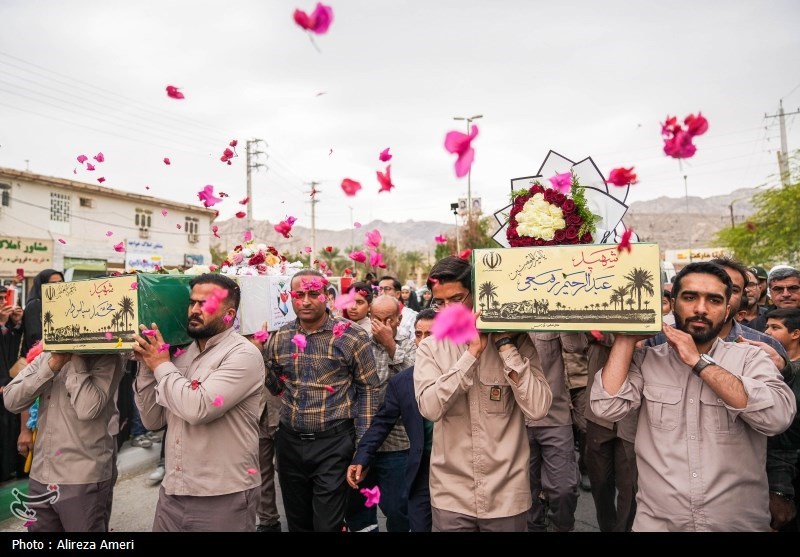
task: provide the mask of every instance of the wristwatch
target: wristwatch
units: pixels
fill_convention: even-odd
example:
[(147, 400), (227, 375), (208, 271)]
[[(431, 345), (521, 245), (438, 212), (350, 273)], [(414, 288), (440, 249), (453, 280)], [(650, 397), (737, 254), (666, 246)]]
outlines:
[(700, 354), (700, 358), (698, 362), (693, 366), (692, 371), (699, 377), (703, 369), (710, 365), (718, 365), (716, 361), (709, 355), (704, 353), (705, 354)]
[(509, 337), (504, 337), (494, 342), (495, 348), (499, 351), (500, 348), (508, 344), (512, 344), (515, 342)]

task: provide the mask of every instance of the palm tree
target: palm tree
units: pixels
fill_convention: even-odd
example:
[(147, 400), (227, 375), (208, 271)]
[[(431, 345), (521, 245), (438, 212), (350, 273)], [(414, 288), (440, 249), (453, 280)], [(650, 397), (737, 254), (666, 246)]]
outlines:
[(493, 302), (496, 297), (496, 293), (497, 287), (492, 282), (488, 282), (488, 281), (481, 284), (479, 290), (479, 300), (486, 298), (487, 306), (491, 306)]
[(125, 325), (125, 330), (128, 330), (128, 314), (133, 319), (135, 315), (134, 307), (132, 299), (127, 296), (123, 296), (120, 303), (120, 307), (124, 321)]
[(624, 305), (625, 299), (628, 293), (627, 287), (618, 287), (612, 290), (614, 295), (618, 296), (618, 301), (620, 305), (620, 311), (624, 310)]
[(646, 301), (643, 302), (645, 306), (645, 309), (648, 309), (648, 306), (650, 302), (646, 300)]
[(49, 311), (47, 311), (43, 316), (43, 322), (45, 326), (45, 328), (50, 330), (51, 333), (52, 331), (53, 319), (53, 314)]
[(112, 330), (116, 330), (117, 323), (118, 317), (116, 313), (112, 315), (111, 319), (110, 328)]
[(619, 295), (615, 293), (613, 293), (610, 297), (610, 301), (613, 305), (614, 310), (616, 310), (616, 307), (617, 303), (621, 301)]
[(635, 268), (624, 277), (628, 282), (628, 287), (631, 295), (635, 289), (638, 300), (638, 310), (641, 310), (642, 304), (642, 290), (645, 290), (650, 296), (654, 295), (653, 276), (648, 270), (641, 268)]
[(605, 301), (602, 305), (604, 311), (608, 310), (607, 309), (609, 304), (606, 302)]
[(632, 311), (633, 303), (634, 305), (635, 301), (633, 298), (629, 298), (626, 303), (629, 305), (629, 310)]

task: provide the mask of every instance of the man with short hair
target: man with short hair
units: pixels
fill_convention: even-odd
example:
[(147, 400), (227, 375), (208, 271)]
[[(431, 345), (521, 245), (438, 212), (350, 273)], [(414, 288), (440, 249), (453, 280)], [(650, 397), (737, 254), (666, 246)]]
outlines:
[[(767, 473), (769, 482), (771, 523), (772, 530), (797, 531), (797, 525), (792, 523), (797, 516), (795, 484), (798, 478), (798, 462), (800, 458), (800, 415), (796, 415), (790, 427), (784, 432), (769, 439), (767, 446)], [(785, 381), (792, 389), (797, 404), (800, 396), (800, 332), (800, 309), (780, 308), (770, 310), (766, 315), (766, 333), (781, 342), (791, 360), (793, 372)]]
[[(362, 439), (347, 473), (347, 481), (355, 490), (360, 487), (381, 446), (401, 419), (409, 440), (409, 450), (403, 489), (408, 505), (408, 521), (411, 532), (431, 532), (431, 510), (429, 480), (429, 473), (433, 431), (433, 423), (422, 417), (415, 397), (413, 379), (414, 367), (412, 366), (389, 379), (383, 402), (369, 429)], [(417, 346), (430, 335), (435, 312), (431, 309), (421, 310), (417, 315), (415, 326), (415, 342)], [(381, 489), (382, 497), (385, 492)]]
[(641, 336), (617, 334), (607, 364), (597, 373), (590, 397), (592, 412), (614, 422), (635, 411), (640, 414), (635, 442), (639, 478), (634, 531), (769, 531), (769, 504), (765, 462), (768, 437), (788, 428), (796, 412), (795, 397), (763, 350), (745, 343), (726, 342), (718, 338), (731, 310), (732, 279), (720, 266), (710, 263), (690, 263), (677, 275), (672, 295), (677, 327), (663, 327), (668, 342), (654, 347), (635, 348)]
[(283, 394), (276, 448), (278, 473), (289, 531), (319, 531), (338, 532), (343, 528), (348, 492), (345, 476), (357, 443), (369, 427), (378, 405), (379, 379), (368, 335), (362, 328), (343, 318), (333, 316), (327, 310), (324, 292), (327, 281), (318, 271), (300, 270), (291, 279), (291, 298), (297, 319), (283, 326), (269, 338), (265, 357), (268, 369), (267, 386), (274, 395)]
[(190, 282), (187, 333), (195, 340), (179, 355), (172, 358), (155, 323), (151, 324), (152, 333), (142, 324), (142, 335), (135, 335), (134, 353), (142, 364), (135, 384), (135, 402), (140, 411), (143, 424), (151, 431), (167, 426), (165, 442), (165, 475), (161, 485), (152, 531), (254, 531), (261, 479), (259, 472), (259, 421), (264, 405), (264, 365), (261, 353), (253, 344), (235, 331), (233, 326), (241, 296), (239, 286), (229, 277), (214, 272), (195, 276)]
[[(377, 452), (364, 487), (373, 488), (376, 484), (380, 488), (381, 496), (379, 505), (385, 516), (387, 530), (391, 532), (408, 532), (409, 526), (407, 495), (404, 489), (404, 477), (408, 458), (409, 440), (402, 422), (396, 419), (396, 424), (388, 434)], [(370, 307), (372, 348), (380, 384), (378, 399), (379, 404), (383, 403), (389, 380), (402, 371), (414, 365), (416, 350), (414, 338), (403, 335), (398, 329), (401, 318), (400, 311), (401, 305), (394, 296), (382, 295), (373, 299)], [(351, 491), (346, 520), (351, 531), (377, 530), (377, 507), (364, 508), (364, 497)]]
[[(500, 332), (481, 333), (467, 344), (457, 344), (447, 339), (427, 338), (418, 347), (414, 376), (415, 394), (422, 416), (434, 422), (430, 480), (433, 531), (526, 531), (527, 512), (531, 505), (529, 470), (530, 453), (524, 418), (543, 419), (550, 407), (552, 395), (536, 355), (528, 359), (521, 356), (516, 343), (522, 335)], [(433, 294), (433, 304), (438, 310), (455, 303), (472, 309), (472, 266), (460, 257), (451, 256), (438, 261), (431, 270), (427, 283)]]
[(756, 277), (759, 285), (759, 293), (758, 304), (761, 306), (766, 306), (769, 304), (768, 291), (768, 274), (764, 268), (759, 266), (755, 266), (750, 269)]
[(742, 307), (735, 317), (738, 322), (750, 328), (761, 332), (765, 332), (766, 322), (764, 315), (767, 311), (767, 307), (759, 305), (758, 301), (760, 294), (760, 290), (758, 280), (752, 269), (746, 269), (746, 280), (742, 302)]
[[(781, 372), (787, 377), (790, 373), (790, 361), (782, 345), (770, 336), (740, 324), (735, 319), (735, 315), (742, 308), (747, 269), (741, 263), (729, 258), (716, 258), (709, 263), (720, 266), (727, 273), (731, 281), (731, 289), (730, 300), (731, 310), (719, 333), (721, 339), (728, 342), (746, 342), (762, 348)], [(644, 342), (646, 346), (654, 346), (667, 342), (667, 336), (662, 332)]]
[[(378, 285), (379, 289), (379, 294), (389, 295), (395, 297), (402, 305), (402, 287), (400, 281), (395, 277), (386, 275), (380, 278)], [(409, 307), (404, 305), (401, 314), (402, 319), (400, 327), (400, 331), (403, 335), (411, 338), (414, 334), (414, 323), (417, 312)]]
[(776, 308), (800, 309), (800, 270), (788, 266), (773, 270), (769, 275), (769, 294)]

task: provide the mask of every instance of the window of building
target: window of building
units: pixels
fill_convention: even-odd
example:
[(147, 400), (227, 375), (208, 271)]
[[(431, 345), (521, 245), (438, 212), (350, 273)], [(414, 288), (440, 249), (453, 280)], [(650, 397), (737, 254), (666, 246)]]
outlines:
[(150, 209), (136, 208), (135, 213), (135, 225), (139, 230), (139, 238), (149, 238), (149, 230), (151, 226), (152, 212)]
[(6, 207), (10, 207), (11, 186), (7, 184), (0, 184), (0, 206)]
[(187, 238), (190, 243), (195, 243), (199, 242), (199, 219), (192, 217), (185, 217), (185, 229), (187, 234)]
[(59, 193), (55, 192), (51, 192), (50, 197), (50, 221), (59, 222), (70, 223), (70, 203), (71, 197), (67, 194)]
[(90, 198), (80, 197), (80, 207), (89, 208), (93, 208), (94, 206), (94, 199)]

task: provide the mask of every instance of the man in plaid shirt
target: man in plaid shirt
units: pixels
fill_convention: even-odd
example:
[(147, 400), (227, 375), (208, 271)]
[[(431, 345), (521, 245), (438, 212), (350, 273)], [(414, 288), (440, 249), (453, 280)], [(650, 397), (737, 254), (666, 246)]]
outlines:
[(378, 407), (379, 380), (369, 338), (364, 330), (345, 319), (332, 316), (326, 309), (325, 286), (327, 282), (321, 274), (312, 270), (303, 270), (293, 276), (291, 284), (292, 304), (298, 319), (285, 325), (269, 339), (265, 355), (267, 370), (267, 386), (272, 393), (283, 397), (276, 443), (277, 467), (289, 531), (338, 531), (342, 529), (348, 493), (345, 474), (354, 453), (356, 442), (367, 430)]

